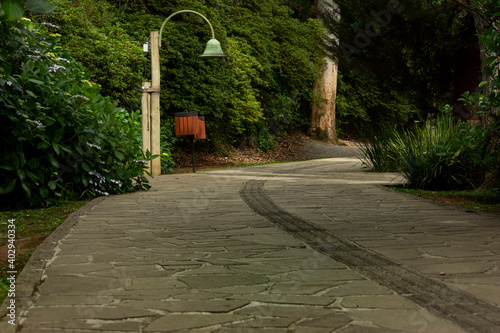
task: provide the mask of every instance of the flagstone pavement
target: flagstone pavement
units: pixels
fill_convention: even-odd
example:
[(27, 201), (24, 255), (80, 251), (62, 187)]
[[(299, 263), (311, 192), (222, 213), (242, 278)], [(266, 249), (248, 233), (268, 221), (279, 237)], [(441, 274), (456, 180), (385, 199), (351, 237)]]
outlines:
[(98, 198), (73, 215), (39, 247), (16, 281), (16, 325), (9, 325), (4, 301), (0, 331), (30, 333), (61, 332), (81, 333), (94, 332), (374, 332), (500, 332), (500, 220), (498, 216), (474, 213), (396, 192), (383, 185), (399, 185), (402, 180), (397, 174), (368, 172), (355, 157), (338, 158), (264, 165), (187, 174), (160, 175), (151, 180), (152, 190)]

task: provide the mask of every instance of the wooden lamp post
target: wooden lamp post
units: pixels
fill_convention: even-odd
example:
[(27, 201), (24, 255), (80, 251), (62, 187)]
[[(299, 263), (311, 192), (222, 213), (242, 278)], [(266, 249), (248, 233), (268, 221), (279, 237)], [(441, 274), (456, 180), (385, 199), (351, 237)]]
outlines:
[[(223, 52), (219, 41), (215, 39), (214, 29), (206, 17), (196, 11), (188, 10), (182, 10), (172, 14), (163, 22), (160, 31), (153, 31), (150, 33), (151, 71), (151, 82), (143, 82), (142, 89), (142, 127), (143, 149), (145, 153), (149, 150), (152, 155), (161, 155), (160, 142), (160, 68), (159, 49), (161, 46), (161, 37), (163, 29), (166, 23), (174, 16), (181, 13), (193, 13), (199, 15), (209, 24), (211, 31), (211, 38), (208, 42), (205, 51), (200, 57), (209, 58), (213, 58), (228, 57)], [(155, 158), (150, 163), (150, 167), (149, 171), (153, 176), (161, 174), (161, 158)]]

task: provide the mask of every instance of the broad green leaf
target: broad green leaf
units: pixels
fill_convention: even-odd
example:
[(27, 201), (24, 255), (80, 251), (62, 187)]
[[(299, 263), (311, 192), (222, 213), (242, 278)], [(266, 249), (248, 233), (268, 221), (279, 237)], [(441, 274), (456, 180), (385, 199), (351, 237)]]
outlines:
[(27, 0), (26, 3), (26, 9), (32, 11), (43, 14), (46, 14), (51, 12), (55, 10), (55, 7), (50, 4), (47, 0)]
[(84, 152), (81, 145), (80, 144), (75, 147), (75, 148), (78, 153), (82, 155), (84, 154)]
[(60, 149), (58, 144), (54, 142), (52, 145), (54, 150), (58, 156), (60, 153)]
[(32, 79), (28, 79), (28, 81), (41, 85), (44, 85), (45, 83), (43, 81)]
[(59, 168), (60, 165), (59, 164), (52, 154), (48, 154), (47, 157), (50, 162), (54, 167)]
[(82, 162), (82, 168), (83, 170), (88, 172), (91, 171), (90, 168), (86, 162)]
[(59, 145), (59, 148), (64, 151), (68, 153), (72, 153), (72, 152), (69, 148), (65, 146)]
[(493, 63), (497, 58), (493, 56), (494, 57), (490, 57), (486, 59), (484, 64), (487, 65), (489, 65)]
[(41, 178), (33, 173), (29, 171), (26, 170), (25, 172), (26, 174), (32, 181), (39, 182), (41, 181)]
[(2, 7), (1, 7), (3, 11), (9, 20), (17, 20), (24, 16), (24, 10), (22, 5), (20, 1), (18, 0), (4, 0), (2, 3)]
[(15, 167), (11, 165), (0, 165), (0, 169), (6, 170), (9, 171), (14, 171), (15, 169)]
[(43, 142), (40, 142), (37, 146), (38, 149), (43, 150), (47, 149), (49, 147), (49, 143), (45, 141), (41, 141)]
[(84, 174), (83, 174), (81, 179), (84, 186), (87, 187), (89, 183), (88, 177)]
[(20, 168), (20, 164), (18, 156), (15, 152), (12, 152), (11, 155), (11, 159), (15, 168), (18, 169)]
[(23, 170), (19, 169), (18, 168), (17, 173), (18, 175), (21, 180), (24, 180), (25, 178), (25, 174)]
[(28, 95), (32, 97), (37, 98), (37, 97), (33, 92), (29, 90), (25, 90), (25, 91)]
[(50, 181), (48, 185), (51, 190), (55, 190), (57, 186), (57, 185), (54, 181)]
[(23, 168), (25, 166), (26, 162), (26, 158), (24, 152), (21, 152), (19, 155), (20, 164), (20, 168)]
[(8, 181), (2, 186), (0, 186), (0, 194), (7, 194), (11, 192), (14, 188), (17, 180), (16, 179), (12, 179)]
[(25, 191), (27, 195), (28, 198), (31, 197), (31, 190), (27, 183), (26, 183), (22, 181), (21, 183), (22, 187)]
[(124, 157), (123, 153), (119, 151), (115, 151), (114, 154), (119, 160), (123, 160), (124, 158)]

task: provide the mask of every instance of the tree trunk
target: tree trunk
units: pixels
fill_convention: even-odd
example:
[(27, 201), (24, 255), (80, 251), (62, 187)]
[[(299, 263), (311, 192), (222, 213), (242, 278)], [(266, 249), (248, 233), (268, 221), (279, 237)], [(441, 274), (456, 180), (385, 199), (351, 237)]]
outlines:
[[(314, 89), (315, 98), (313, 104), (311, 122), (311, 134), (317, 138), (324, 141), (333, 142), (337, 142), (337, 137), (335, 125), (335, 105), (337, 90), (337, 76), (338, 66), (336, 62), (326, 57), (324, 60), (321, 79), (315, 84)], [(332, 6), (332, 0), (318, 0), (318, 8), (321, 12), (326, 6)]]

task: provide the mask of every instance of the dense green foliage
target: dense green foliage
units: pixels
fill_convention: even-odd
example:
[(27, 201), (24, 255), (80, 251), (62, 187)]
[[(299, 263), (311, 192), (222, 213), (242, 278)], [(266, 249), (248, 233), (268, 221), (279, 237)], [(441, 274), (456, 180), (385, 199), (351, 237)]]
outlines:
[(463, 68), (461, 57), (474, 41), (475, 28), (472, 12), (455, 1), (409, 0), (377, 0), (373, 1), (353, 0), (335, 0), (341, 17), (339, 21), (335, 15), (325, 14), (325, 19), (330, 30), (337, 39), (332, 39), (328, 48), (331, 54), (339, 60), (339, 67), (343, 77), (339, 82), (339, 101), (337, 107), (337, 116), (340, 132), (364, 134), (368, 129), (384, 129), (395, 125), (404, 126), (413, 124), (415, 120), (424, 121), (429, 114), (437, 114), (440, 107), (445, 104), (454, 105), (454, 82), (457, 78), (457, 69)]
[[(496, 179), (497, 186), (500, 190), (500, 27), (487, 29), (481, 37), (480, 41), (486, 46), (485, 53), (487, 57), (485, 61), (484, 71), (483, 73), (486, 79), (481, 84), (482, 91), (474, 93), (465, 93), (462, 99), (464, 102), (476, 108), (481, 121), (481, 126), (470, 127), (462, 133), (464, 147), (470, 147), (479, 151), (480, 157), (479, 161), (482, 169), (491, 172), (492, 176)], [(500, 11), (497, 11), (495, 16), (500, 17)]]
[(178, 139), (172, 136), (173, 112), (198, 111), (207, 121), (207, 142), (213, 149), (228, 144), (251, 143), (266, 148), (272, 146), (273, 135), (308, 127), (312, 100), (312, 89), (321, 55), (319, 44), (323, 31), (315, 20), (308, 19), (311, 6), (299, 1), (272, 0), (268, 1), (236, 1), (227, 0), (208, 2), (202, 0), (146, 1), (81, 0), (77, 2), (65, 0), (52, 0), (57, 10), (44, 20), (61, 27), (62, 37), (71, 54), (94, 74), (94, 80), (102, 86), (102, 92), (129, 110), (139, 109), (141, 79), (149, 76), (149, 60), (142, 55), (142, 46), (151, 31), (159, 30), (162, 23), (170, 14), (183, 9), (195, 10), (206, 16), (214, 27), (216, 35), (229, 59), (199, 59), (210, 36), (209, 26), (199, 16), (187, 13), (177, 15), (165, 25), (160, 52), (162, 78), (161, 109), (164, 140), (175, 146)]
[(429, 121), (425, 125), (406, 130), (394, 129), (383, 134), (374, 135), (369, 143), (362, 146), (365, 163), (378, 171), (401, 171), (407, 182), (409, 187), (430, 190), (442, 190), (476, 188), (484, 184), (485, 178), (491, 178), (488, 186), (499, 189), (500, 161), (500, 98), (499, 94), (500, 84), (499, 72), (500, 56), (500, 29), (489, 28), (479, 40), (488, 47), (484, 50), (487, 56), (483, 75), (488, 79), (481, 84), (482, 92), (474, 93), (465, 93), (462, 100), (477, 108), (482, 125), (476, 125), (469, 122), (458, 124), (454, 123), (450, 115), (451, 109), (450, 105), (445, 107), (446, 114), (435, 121)]
[[(362, 147), (365, 153), (365, 163), (380, 171), (401, 171), (410, 187), (435, 190), (473, 188), (498, 182), (500, 156), (499, 151), (500, 123), (498, 114), (500, 109), (498, 72), (500, 53), (500, 40), (498, 22), (500, 13), (497, 0), (451, 1), (382, 1), (335, 0), (343, 17), (336, 21), (334, 15), (327, 15), (328, 26), (340, 40), (332, 40), (331, 52), (339, 59), (342, 76), (339, 81), (338, 118), (341, 125), (355, 123), (356, 127), (343, 127), (348, 133), (362, 130), (363, 134), (371, 133), (370, 142)], [(465, 118), (456, 112), (461, 108), (460, 103), (473, 107), (468, 109), (474, 121), (460, 124), (452, 122)], [(439, 106), (447, 104), (444, 116), (436, 117)], [(477, 75), (481, 67), (481, 59), (483, 66), (482, 84)], [(480, 48), (487, 56), (480, 58)], [(477, 31), (483, 35), (478, 40)]]
[(99, 94), (99, 85), (91, 81), (91, 75), (71, 57), (62, 45), (56, 27), (50, 24), (36, 24), (26, 19), (18, 21), (15, 15), (11, 21), (5, 13), (0, 18), (0, 130), (2, 134), (0, 148), (0, 201), (2, 206), (30, 204), (34, 206), (50, 204), (58, 200), (125, 192), (148, 188), (147, 181), (143, 176), (144, 158), (140, 146), (140, 119), (138, 115), (117, 107), (110, 99)]

